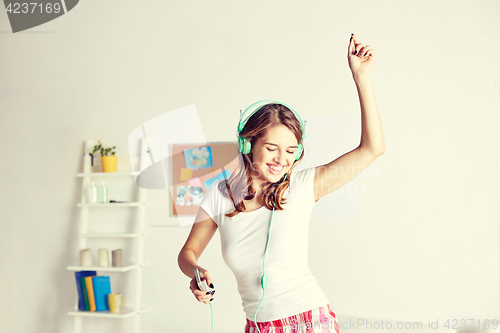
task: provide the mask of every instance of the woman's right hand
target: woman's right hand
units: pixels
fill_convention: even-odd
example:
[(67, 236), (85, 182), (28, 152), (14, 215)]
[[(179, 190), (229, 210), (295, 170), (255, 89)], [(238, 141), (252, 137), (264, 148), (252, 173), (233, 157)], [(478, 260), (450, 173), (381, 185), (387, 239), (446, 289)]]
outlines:
[(214, 286), (212, 280), (208, 271), (200, 267), (198, 269), (200, 273), (200, 277), (202, 281), (205, 280), (208, 286), (214, 290), (210, 291), (202, 291), (198, 289), (197, 281), (195, 275), (192, 279), (190, 283), (190, 289), (194, 295), (197, 300), (206, 304), (210, 304), (208, 303), (213, 300), (213, 296), (215, 292)]

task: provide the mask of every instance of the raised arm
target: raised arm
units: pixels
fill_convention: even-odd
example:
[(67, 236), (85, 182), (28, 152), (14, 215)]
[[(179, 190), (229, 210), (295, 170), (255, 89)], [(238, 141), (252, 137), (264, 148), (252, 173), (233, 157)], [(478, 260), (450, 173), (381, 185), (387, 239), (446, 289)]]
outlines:
[(354, 178), (373, 162), (376, 158), (385, 152), (385, 146), (381, 120), (372, 85), (370, 75), (370, 71), (375, 60), (375, 51), (368, 45), (364, 46), (357, 39), (355, 35), (351, 35), (348, 50), (348, 62), (357, 90), (360, 104), (362, 129), (360, 144), (355, 149), (344, 154), (327, 164), (316, 167), (315, 176), (315, 200), (317, 201), (322, 197), (340, 188)]

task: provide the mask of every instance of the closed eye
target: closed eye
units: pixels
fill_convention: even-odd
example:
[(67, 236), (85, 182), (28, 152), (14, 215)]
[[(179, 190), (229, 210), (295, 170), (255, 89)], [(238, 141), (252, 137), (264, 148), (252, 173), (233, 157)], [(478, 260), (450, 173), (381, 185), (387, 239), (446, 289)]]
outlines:
[[(273, 152), (277, 150), (275, 148), (274, 150), (272, 149), (267, 148), (267, 150)], [(294, 152), (287, 151), (287, 153), (292, 154), (294, 154)]]

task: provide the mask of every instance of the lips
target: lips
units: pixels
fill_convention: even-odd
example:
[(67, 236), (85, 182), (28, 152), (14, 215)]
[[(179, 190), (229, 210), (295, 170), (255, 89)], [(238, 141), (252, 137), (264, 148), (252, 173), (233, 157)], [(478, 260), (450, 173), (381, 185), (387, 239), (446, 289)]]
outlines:
[(268, 168), (272, 174), (278, 175), (282, 172), (284, 167), (282, 166), (276, 167), (278, 166), (274, 165), (267, 164)]

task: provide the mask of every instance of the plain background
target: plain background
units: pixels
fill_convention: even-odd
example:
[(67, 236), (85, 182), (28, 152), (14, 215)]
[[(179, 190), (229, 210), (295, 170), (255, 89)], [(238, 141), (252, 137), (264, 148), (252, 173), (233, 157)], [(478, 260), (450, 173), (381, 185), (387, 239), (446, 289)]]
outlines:
[[(438, 321), (499, 319), (500, 315), (498, 206), (498, 166), (500, 10), (499, 1), (399, 1), (393, 0), (299, 1), (86, 1), (60, 18), (24, 32), (12, 34), (5, 11), (0, 12), (0, 152), (1, 156), (0, 227), (0, 332), (71, 332), (74, 319), (66, 314), (73, 307), (75, 285), (73, 273), (65, 269), (77, 259), (78, 207), (81, 185), (75, 174), (81, 172), (83, 140), (99, 139), (106, 145), (117, 145), (121, 168), (127, 168), (127, 137), (133, 129), (153, 117), (195, 103), (207, 141), (234, 141), (239, 110), (260, 99), (275, 99), (292, 105), (308, 123), (305, 148), (311, 165), (324, 164), (359, 145), (360, 123), (359, 101), (347, 62), (347, 48), (351, 32), (377, 52), (371, 77), (384, 128), (386, 152), (369, 167), (377, 171), (361, 175), (348, 186), (363, 186), (361, 196), (333, 193), (319, 201), (310, 224), (310, 266), (341, 321), (353, 318), (401, 321)], [(155, 309), (141, 317), (142, 332), (210, 332), (210, 307), (196, 302), (188, 288), (189, 279), (178, 268), (176, 259), (190, 228), (154, 228), (146, 239), (146, 256), (153, 264), (144, 269), (143, 303)], [(234, 277), (220, 256), (220, 238), (217, 232), (198, 263), (212, 272), (217, 291), (213, 302), (216, 332), (242, 332), (245, 319)], [(170, 216), (169, 195), (166, 191), (148, 191), (147, 224), (176, 223)], [(132, 320), (84, 319), (83, 332), (132, 332)], [(354, 206), (343, 215), (337, 209), (340, 201)]]

